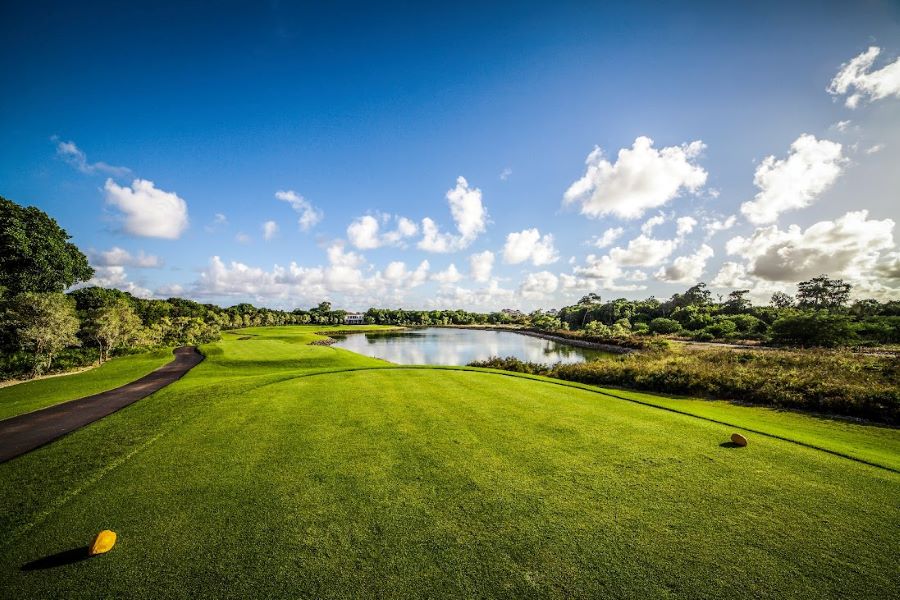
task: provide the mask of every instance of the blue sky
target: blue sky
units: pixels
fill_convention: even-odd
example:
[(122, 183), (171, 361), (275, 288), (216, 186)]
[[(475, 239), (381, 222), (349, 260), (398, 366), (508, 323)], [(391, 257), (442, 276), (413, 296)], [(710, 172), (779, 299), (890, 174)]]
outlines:
[(372, 306), (495, 308), (557, 307), (593, 290), (605, 297), (665, 297), (703, 280), (720, 292), (750, 288), (758, 301), (820, 272), (847, 278), (863, 296), (899, 297), (900, 257), (895, 240), (900, 201), (900, 8), (894, 1), (847, 3), (758, 3), (737, 10), (722, 3), (629, 3), (463, 4), (425, 9), (410, 5), (333, 3), (327, 8), (289, 3), (4, 3), (0, 11), (0, 83), (5, 91), (0, 100), (0, 195), (51, 213), (90, 255), (100, 283), (150, 296), (180, 295), (227, 305), (242, 301), (288, 308), (309, 306), (325, 298), (353, 310)]

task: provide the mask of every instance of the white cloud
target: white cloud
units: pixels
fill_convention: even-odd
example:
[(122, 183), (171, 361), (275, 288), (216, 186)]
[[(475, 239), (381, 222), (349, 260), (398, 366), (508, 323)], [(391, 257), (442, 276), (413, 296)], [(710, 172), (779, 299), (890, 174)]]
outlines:
[(205, 226), (205, 230), (209, 233), (213, 233), (219, 230), (225, 228), (228, 224), (227, 216), (221, 213), (216, 213), (213, 219), (210, 223)]
[(131, 171), (127, 167), (113, 166), (101, 161), (90, 163), (87, 159), (86, 154), (72, 141), (65, 142), (60, 140), (57, 135), (50, 138), (57, 143), (57, 155), (81, 172), (87, 174), (93, 174), (102, 173), (118, 177), (123, 177), (129, 175)]
[(594, 236), (590, 243), (597, 248), (604, 248), (609, 246), (615, 242), (624, 232), (623, 227), (618, 227), (614, 228), (610, 228), (606, 230), (599, 236)]
[(559, 279), (553, 274), (547, 271), (542, 271), (534, 273), (529, 273), (525, 278), (520, 285), (519, 292), (524, 298), (541, 298), (556, 291), (559, 285)]
[(512, 174), (512, 169), (507, 167), (503, 169), (499, 177), (501, 181), (507, 181)]
[(741, 256), (746, 260), (746, 270), (748, 274), (767, 281), (796, 282), (824, 273), (834, 277), (842, 277), (862, 286), (872, 285), (878, 277), (877, 269), (882, 253), (894, 250), (893, 230), (895, 222), (891, 219), (869, 220), (867, 210), (849, 212), (834, 221), (820, 221), (803, 230), (794, 224), (783, 231), (776, 225), (756, 229), (750, 237), (739, 236), (727, 241), (726, 248), (727, 254)]
[(263, 223), (262, 227), (264, 240), (268, 241), (274, 238), (277, 234), (279, 229), (277, 223), (274, 221), (270, 220)]
[(518, 264), (530, 260), (533, 265), (538, 266), (550, 264), (557, 261), (559, 257), (554, 245), (553, 234), (541, 235), (537, 228), (533, 228), (508, 234), (503, 251), (504, 262), (511, 264)]
[(299, 214), (298, 224), (301, 231), (308, 231), (322, 220), (324, 216), (322, 212), (299, 194), (292, 190), (280, 190), (275, 193), (275, 198), (282, 201), (288, 202), (294, 211)]
[(834, 129), (839, 132), (846, 132), (851, 124), (851, 120), (841, 120), (831, 125), (830, 128)]
[(431, 276), (433, 280), (443, 284), (455, 283), (459, 281), (463, 278), (462, 274), (458, 271), (454, 264), (451, 264), (446, 270), (436, 273)]
[(482, 203), (482, 193), (480, 189), (470, 187), (466, 179), (461, 176), (457, 178), (455, 187), (447, 192), (446, 197), (459, 235), (441, 232), (439, 226), (431, 218), (424, 218), (422, 222), (423, 237), (417, 246), (422, 250), (441, 253), (451, 252), (466, 248), (486, 229), (488, 214)]
[(710, 284), (713, 288), (748, 288), (753, 285), (753, 281), (747, 278), (747, 274), (744, 265), (731, 261), (723, 263), (719, 271)]
[(245, 245), (252, 243), (252, 238), (247, 234), (243, 232), (238, 232), (235, 236), (235, 240), (240, 244)]
[(723, 220), (721, 219), (709, 220), (704, 223), (704, 230), (706, 234), (706, 238), (708, 239), (715, 235), (716, 233), (730, 229), (736, 224), (737, 219), (735, 215), (731, 215)]
[(174, 193), (157, 189), (152, 181), (136, 179), (131, 183), (131, 188), (118, 186), (112, 179), (107, 179), (105, 187), (107, 203), (119, 209), (123, 214), (125, 231), (138, 236), (177, 239), (188, 226), (188, 216), (187, 203)]
[(714, 254), (713, 249), (704, 243), (694, 254), (676, 257), (671, 264), (660, 269), (655, 273), (655, 277), (660, 280), (673, 283), (696, 283), (701, 278), (707, 262)]
[(641, 228), (641, 232), (646, 235), (651, 235), (654, 228), (659, 225), (665, 222), (666, 218), (663, 214), (659, 214), (655, 216), (650, 218), (642, 224)]
[[(397, 226), (394, 230), (381, 233), (381, 225), (378, 219), (370, 215), (366, 215), (353, 221), (347, 228), (347, 236), (352, 245), (360, 249), (374, 249), (383, 246), (390, 246), (401, 245), (404, 239), (415, 235), (418, 231), (418, 226), (408, 218), (396, 216)], [(390, 215), (383, 215), (383, 221), (390, 221)]]
[(879, 152), (885, 148), (885, 144), (879, 143), (880, 144), (875, 144), (866, 149), (865, 153), (869, 155)]
[(463, 244), (467, 245), (477, 237), (477, 235), (485, 231), (487, 219), (487, 213), (482, 203), (482, 191), (477, 188), (471, 188), (465, 178), (461, 176), (457, 178), (456, 186), (447, 192), (446, 197), (449, 203), (452, 215), (458, 230), (462, 237)]
[(700, 141), (658, 149), (653, 148), (653, 140), (643, 136), (636, 139), (631, 149), (620, 149), (615, 164), (604, 159), (601, 150), (597, 148), (589, 154), (586, 160), (587, 167), (584, 176), (569, 187), (564, 196), (564, 204), (578, 203), (582, 214), (592, 217), (613, 214), (625, 219), (640, 218), (646, 210), (662, 206), (685, 191), (696, 194), (707, 181), (707, 172), (693, 162), (706, 146)]
[(144, 298), (152, 297), (152, 291), (129, 280), (128, 274), (123, 266), (117, 265), (112, 266), (96, 266), (94, 277), (78, 287), (86, 287), (95, 286), (107, 288), (113, 288), (128, 292), (134, 296)]
[(379, 235), (379, 223), (374, 217), (367, 215), (357, 219), (348, 226), (346, 231), (348, 239), (353, 246), (360, 249), (372, 249), (377, 248), (382, 244)]
[(617, 247), (610, 250), (609, 256), (617, 265), (649, 267), (657, 266), (670, 256), (679, 244), (679, 240), (653, 239), (642, 234), (628, 242), (627, 248)]
[(109, 250), (96, 253), (90, 252), (91, 264), (98, 267), (126, 266), (140, 268), (157, 268), (162, 266), (162, 262), (157, 256), (145, 254), (142, 249), (135, 256), (126, 250), (119, 247), (114, 247)]
[(469, 258), (470, 277), (477, 282), (487, 282), (490, 278), (495, 258), (494, 253), (490, 251), (482, 251), (484, 252), (472, 254)]
[(862, 100), (867, 98), (870, 102), (892, 96), (900, 98), (900, 58), (877, 70), (872, 70), (873, 65), (882, 50), (878, 47), (872, 46), (848, 62), (842, 65), (840, 70), (831, 82), (828, 88), (828, 93), (839, 96), (846, 95), (845, 105), (850, 108), (856, 108)]
[(781, 161), (774, 156), (767, 156), (755, 171), (754, 182), (759, 189), (754, 200), (741, 204), (741, 211), (754, 225), (774, 222), (782, 212), (803, 208), (813, 203), (818, 196), (830, 187), (841, 174), (844, 162), (841, 144), (826, 140), (817, 140), (813, 135), (803, 134), (792, 143), (789, 156)]
[(676, 233), (678, 237), (683, 237), (691, 233), (698, 222), (697, 220), (689, 216), (681, 217), (676, 220), (676, 227), (677, 225)]
[(428, 305), (437, 308), (443, 308), (451, 306), (471, 310), (495, 310), (499, 307), (506, 305), (515, 301), (516, 295), (514, 291), (501, 286), (496, 279), (491, 279), (484, 288), (473, 289), (456, 286), (448, 286), (442, 287), (440, 293), (433, 298), (428, 300)]
[(234, 297), (251, 299), (263, 303), (282, 302), (295, 306), (303, 302), (316, 302), (340, 293), (344, 301), (356, 302), (360, 306), (371, 306), (386, 302), (401, 302), (409, 291), (427, 282), (430, 266), (426, 259), (414, 269), (410, 269), (401, 261), (391, 262), (384, 270), (365, 275), (362, 269), (366, 264), (364, 257), (352, 251), (347, 251), (341, 243), (335, 243), (327, 248), (328, 261), (325, 266), (303, 267), (292, 261), (288, 267), (276, 265), (269, 271), (236, 261), (227, 264), (217, 256), (211, 257), (209, 264), (190, 291), (196, 297)]

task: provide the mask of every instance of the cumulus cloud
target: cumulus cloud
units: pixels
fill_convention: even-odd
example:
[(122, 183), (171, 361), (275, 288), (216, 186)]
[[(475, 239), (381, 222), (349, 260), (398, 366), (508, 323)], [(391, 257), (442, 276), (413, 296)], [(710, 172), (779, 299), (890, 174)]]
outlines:
[(616, 247), (610, 250), (609, 255), (610, 259), (618, 265), (648, 267), (657, 266), (670, 256), (679, 244), (679, 240), (661, 239), (655, 239), (642, 234), (628, 242), (626, 247)]
[(117, 208), (122, 212), (124, 228), (126, 232), (139, 236), (169, 239), (178, 239), (188, 226), (188, 216), (187, 203), (176, 194), (157, 189), (152, 181), (137, 179), (133, 181), (130, 188), (117, 185), (112, 179), (107, 179), (105, 184), (106, 200), (108, 204)]
[(292, 262), (286, 267), (275, 264), (271, 271), (234, 261), (226, 264), (219, 256), (214, 256), (191, 289), (192, 295), (199, 297), (225, 297), (250, 298), (266, 303), (276, 301), (289, 302), (295, 305), (299, 302), (315, 302), (339, 293), (347, 300), (373, 305), (382, 302), (398, 302), (404, 299), (408, 291), (427, 282), (430, 266), (427, 260), (423, 260), (414, 270), (401, 261), (392, 262), (382, 271), (364, 273), (363, 268), (366, 264), (364, 257), (346, 249), (340, 242), (327, 247), (327, 265), (308, 267)]
[(767, 281), (796, 282), (824, 273), (844, 278), (859, 284), (870, 284), (878, 277), (877, 268), (882, 254), (894, 250), (893, 230), (895, 222), (890, 219), (878, 220), (868, 219), (868, 211), (862, 210), (847, 213), (836, 220), (817, 222), (804, 230), (795, 224), (782, 231), (775, 225), (757, 229), (748, 237), (734, 237), (726, 243), (727, 254), (744, 257), (746, 266), (746, 273)]
[(765, 158), (757, 168), (754, 177), (754, 183), (760, 190), (752, 201), (741, 204), (741, 212), (754, 224), (774, 223), (782, 212), (804, 208), (813, 203), (818, 196), (829, 188), (841, 174), (846, 161), (843, 157), (841, 144), (826, 140), (818, 140), (811, 134), (803, 134), (792, 143), (788, 158), (780, 160), (771, 155)]
[(441, 232), (436, 222), (430, 218), (423, 219), (422, 224), (423, 237), (417, 246), (422, 250), (439, 253), (453, 252), (467, 247), (486, 229), (488, 214), (482, 202), (482, 194), (481, 189), (470, 187), (466, 179), (460, 175), (456, 182), (456, 186), (448, 191), (445, 196), (448, 202), (458, 235)]
[(747, 277), (746, 269), (742, 264), (731, 261), (724, 262), (719, 271), (710, 283), (713, 288), (747, 288), (753, 285), (753, 281)]
[(299, 215), (298, 224), (301, 231), (308, 231), (322, 220), (324, 216), (323, 212), (314, 206), (306, 199), (292, 190), (280, 190), (275, 193), (275, 199), (289, 203), (293, 210)]
[(736, 224), (737, 218), (735, 215), (730, 215), (728, 218), (722, 219), (707, 220), (703, 226), (707, 240), (719, 232), (727, 230), (731, 228)]
[(431, 276), (433, 280), (443, 284), (454, 283), (459, 282), (463, 277), (461, 273), (456, 268), (455, 264), (451, 264), (446, 270), (435, 273)]
[(277, 223), (274, 221), (270, 220), (263, 223), (262, 226), (263, 236), (264, 240), (268, 241), (274, 238), (277, 234), (279, 229)]
[(503, 251), (504, 262), (511, 264), (517, 264), (528, 261), (537, 266), (547, 265), (557, 261), (559, 256), (554, 246), (553, 234), (546, 234), (542, 236), (537, 228), (533, 228), (508, 234)]
[(490, 279), (495, 257), (493, 252), (489, 251), (482, 251), (484, 252), (472, 254), (469, 258), (470, 276), (475, 282), (486, 282)]
[(391, 219), (390, 215), (382, 215), (381, 222), (375, 216), (367, 215), (353, 221), (347, 228), (347, 237), (351, 244), (359, 249), (373, 249), (385, 246), (392, 246), (401, 245), (404, 239), (414, 236), (418, 231), (418, 226), (412, 221), (404, 217), (395, 217), (396, 223), (396, 228), (382, 233), (381, 228), (382, 223), (387, 223)]
[(691, 233), (698, 222), (697, 220), (689, 216), (681, 217), (676, 220), (676, 236), (683, 237)]
[(429, 306), (436, 308), (444, 308), (449, 306), (458, 307), (469, 310), (495, 310), (499, 307), (515, 302), (516, 294), (514, 290), (502, 287), (496, 279), (490, 279), (485, 287), (474, 289), (457, 286), (443, 286), (438, 294), (427, 302)]
[(877, 70), (873, 70), (874, 62), (881, 52), (880, 47), (872, 46), (843, 65), (828, 87), (828, 93), (837, 96), (846, 96), (845, 105), (852, 109), (857, 107), (862, 100), (866, 99), (870, 102), (892, 96), (900, 98), (900, 57)]
[(86, 154), (72, 141), (65, 142), (59, 139), (57, 135), (51, 138), (56, 144), (57, 155), (69, 164), (84, 174), (95, 174), (100, 173), (110, 175), (116, 177), (123, 177), (128, 176), (131, 172), (129, 168), (110, 165), (101, 161), (90, 163), (87, 158)]
[(568, 188), (564, 195), (564, 204), (579, 204), (581, 213), (594, 218), (610, 214), (626, 219), (640, 218), (645, 211), (662, 206), (685, 191), (696, 194), (707, 181), (707, 172), (695, 163), (705, 146), (701, 141), (658, 149), (654, 148), (652, 139), (643, 136), (637, 138), (631, 148), (620, 149), (615, 164), (606, 159), (598, 146), (586, 158), (586, 173)]
[(120, 265), (112, 265), (110, 266), (95, 266), (95, 273), (92, 279), (77, 287), (87, 287), (94, 286), (119, 289), (141, 298), (149, 298), (153, 295), (150, 290), (130, 280), (124, 266)]
[(548, 271), (539, 271), (541, 272), (530, 273), (526, 275), (519, 288), (519, 293), (525, 298), (541, 298), (553, 293), (558, 289), (559, 283), (558, 277)]
[(610, 228), (606, 230), (599, 236), (594, 236), (590, 242), (590, 244), (597, 248), (604, 248), (611, 245), (624, 233), (624, 229), (620, 226), (615, 228)]
[(701, 278), (707, 262), (714, 254), (713, 249), (704, 243), (695, 253), (690, 255), (680, 256), (674, 259), (671, 264), (660, 269), (655, 273), (655, 277), (660, 280), (672, 283), (695, 283)]
[(89, 253), (91, 264), (96, 267), (111, 267), (115, 266), (122, 267), (151, 268), (157, 268), (162, 266), (162, 262), (157, 256), (145, 254), (143, 249), (136, 254), (132, 254), (128, 251), (116, 246), (106, 251)]
[(655, 227), (664, 223), (666, 219), (664, 215), (659, 214), (655, 216), (650, 218), (641, 225), (641, 232), (646, 235), (651, 235), (653, 230)]

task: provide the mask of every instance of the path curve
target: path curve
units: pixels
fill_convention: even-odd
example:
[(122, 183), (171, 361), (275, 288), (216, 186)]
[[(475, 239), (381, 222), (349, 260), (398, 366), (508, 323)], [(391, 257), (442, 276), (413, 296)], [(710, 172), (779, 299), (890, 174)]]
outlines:
[(176, 381), (205, 358), (193, 345), (174, 349), (174, 360), (133, 382), (105, 392), (55, 405), (0, 421), (0, 464), (51, 442), (66, 434), (102, 418), (151, 394)]

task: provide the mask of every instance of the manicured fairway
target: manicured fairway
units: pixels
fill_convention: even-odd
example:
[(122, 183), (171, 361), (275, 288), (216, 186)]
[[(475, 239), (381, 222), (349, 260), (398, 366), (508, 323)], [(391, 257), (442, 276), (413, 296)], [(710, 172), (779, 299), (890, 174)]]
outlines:
[(136, 380), (170, 361), (174, 358), (171, 349), (163, 349), (150, 352), (114, 358), (99, 367), (80, 373), (25, 382), (0, 389), (0, 419), (36, 410), (55, 404), (103, 392)]
[[(568, 386), (490, 372), (398, 368), (338, 349), (306, 345), (316, 328), (248, 329), (249, 341), (232, 337), (204, 349), (209, 358), (174, 385), (51, 445), (0, 466), (0, 590), (8, 597), (464, 597), (748, 597), (887, 598), (900, 591), (896, 560), (900, 550), (900, 474), (757, 433), (743, 450), (722, 445), (734, 428)], [(118, 531), (120, 543), (107, 556), (31, 571), (35, 561), (85, 544), (103, 527)], [(775, 412), (755, 417), (754, 427), (800, 428), (803, 436), (824, 441), (829, 423), (794, 415), (780, 423)], [(897, 431), (879, 429), (870, 445), (895, 462)], [(841, 443), (866, 434), (862, 426)]]

